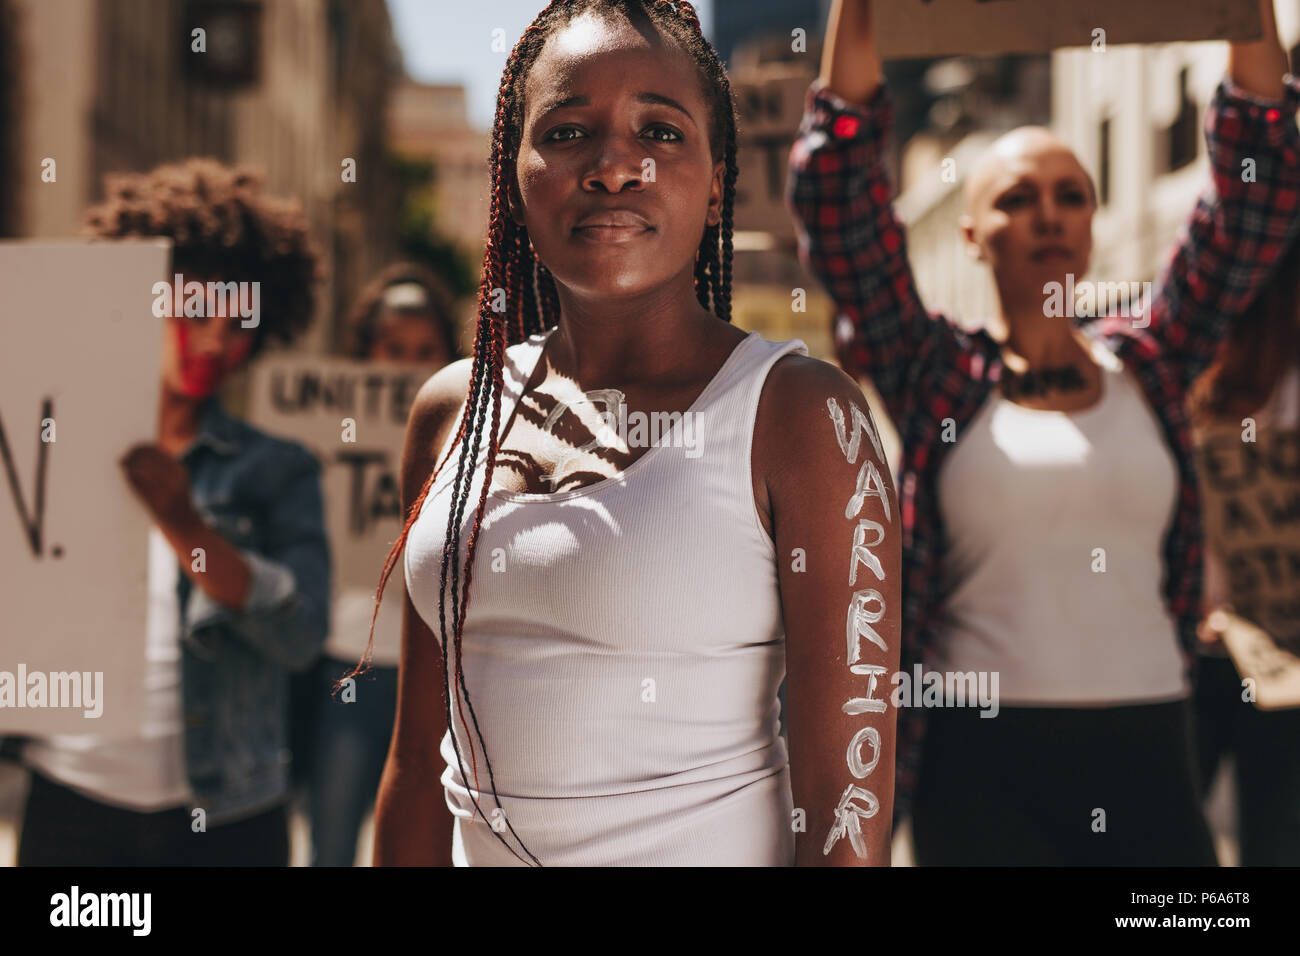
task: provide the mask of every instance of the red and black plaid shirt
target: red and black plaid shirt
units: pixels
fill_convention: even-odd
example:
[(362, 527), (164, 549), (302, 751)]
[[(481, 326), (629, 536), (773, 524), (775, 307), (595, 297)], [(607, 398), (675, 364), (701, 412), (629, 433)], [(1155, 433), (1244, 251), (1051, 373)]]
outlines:
[[(836, 301), (835, 345), (840, 362), (847, 372), (871, 378), (900, 434), (904, 457), (899, 476), (903, 557), (903, 669), (930, 668), (938, 614), (943, 604), (940, 567), (945, 548), (945, 533), (937, 492), (937, 476), (955, 441), (940, 440), (946, 426), (957, 441), (996, 385), (1002, 370), (999, 346), (986, 331), (966, 332), (943, 315), (927, 313), (918, 295), (909, 263), (904, 231), (892, 208), (882, 148), (893, 119), (888, 89), (882, 85), (863, 107), (854, 106), (814, 83), (808, 93), (801, 133), (792, 150), (788, 199), (799, 227), (801, 256)], [(1231, 317), (1241, 314), (1258, 293), (1300, 222), (1300, 136), (1295, 119), (1300, 100), (1300, 81), (1288, 75), (1286, 100), (1270, 104), (1223, 80), (1207, 112), (1206, 126), (1212, 182), (1200, 198), (1140, 320), (1114, 314), (1088, 323), (1137, 377), (1178, 463), (1180, 486), (1176, 512), (1163, 546), (1163, 600), (1176, 620), (1189, 674), (1194, 665), (1202, 573), (1202, 539), (1196, 471), (1183, 401), (1190, 384), (1211, 362)], [(925, 710), (901, 708), (899, 719), (895, 821), (907, 815), (919, 770)]]

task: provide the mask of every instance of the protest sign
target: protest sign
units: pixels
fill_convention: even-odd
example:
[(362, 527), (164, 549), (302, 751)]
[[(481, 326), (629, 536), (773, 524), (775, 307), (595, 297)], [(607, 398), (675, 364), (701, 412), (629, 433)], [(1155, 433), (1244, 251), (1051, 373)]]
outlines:
[[(380, 364), (309, 356), (273, 356), (259, 362), (253, 371), (249, 421), (258, 428), (302, 443), (316, 454), (322, 465), (327, 524), (333, 559), (334, 591), (331, 631), (325, 650), (330, 656), (355, 662), (365, 650), (375, 592), (388, 551), (402, 530), (400, 467), (407, 417), (415, 395), (434, 369), (422, 366)], [(403, 566), (399, 562), (388, 581), (375, 630), (374, 664), (395, 666), (400, 656), (400, 624), (405, 592)]]
[(739, 73), (733, 81), (738, 117), (738, 176), (734, 220), (736, 229), (768, 233), (794, 243), (793, 221), (783, 203), (789, 153), (798, 131), (805, 97), (811, 78), (806, 72), (783, 66), (767, 65)]
[(1300, 430), (1286, 428), (1254, 427), (1248, 419), (1248, 428), (1232, 423), (1199, 428), (1197, 447), (1203, 490), (1203, 507), (1207, 546), (1223, 563), (1235, 621), (1244, 622), (1225, 643), (1240, 667), (1249, 666), (1252, 673), (1242, 670), (1242, 677), (1255, 676), (1259, 679), (1258, 706), (1300, 706), (1300, 624)]
[(0, 494), (0, 614), (0, 732), (33, 736), (60, 734), (128, 735), (140, 729), (145, 663), (149, 518), (125, 480), (118, 461), (131, 445), (156, 440), (162, 328), (152, 309), (154, 283), (167, 277), (171, 245), (164, 240), (125, 242), (0, 242), (0, 295), (5, 343), (0, 352), (0, 445), (5, 489)]
[(1250, 40), (1261, 36), (1258, 0), (1088, 0), (891, 0), (872, 4), (881, 53), (886, 59), (1047, 51), (1055, 48), (1085, 46), (1100, 50), (1115, 44), (1203, 40)]

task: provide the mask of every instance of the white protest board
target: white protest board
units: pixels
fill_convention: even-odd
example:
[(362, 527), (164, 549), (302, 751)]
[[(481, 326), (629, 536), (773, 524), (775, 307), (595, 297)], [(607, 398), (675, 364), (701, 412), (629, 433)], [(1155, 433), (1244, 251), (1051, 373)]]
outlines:
[[(416, 394), (434, 368), (299, 355), (277, 355), (258, 361), (252, 374), (249, 422), (267, 432), (301, 442), (315, 453), (322, 464), (327, 526), (332, 553), (333, 593), (331, 632), (325, 648), (329, 656), (356, 662), (365, 650), (376, 591), (387, 554), (402, 530), (400, 465), (408, 412)], [(399, 662), (401, 615), (405, 594), (403, 566), (399, 558), (385, 589), (375, 629), (374, 665), (394, 666)]]
[[(0, 352), (0, 457), (4, 458), (0, 519), (0, 732), (23, 735), (92, 734), (113, 737), (137, 733), (142, 716), (147, 604), (148, 513), (127, 485), (118, 461), (133, 443), (156, 441), (163, 328), (152, 312), (153, 283), (167, 278), (171, 246), (165, 239), (122, 242), (0, 242), (0, 306), (5, 346)], [(94, 698), (98, 686), (100, 699), (87, 709), (87, 692)]]
[(1060, 47), (1106, 45), (1201, 40), (1256, 39), (1262, 34), (1257, 0), (1026, 0), (879, 0), (872, 5), (880, 51), (885, 59), (1048, 51)]

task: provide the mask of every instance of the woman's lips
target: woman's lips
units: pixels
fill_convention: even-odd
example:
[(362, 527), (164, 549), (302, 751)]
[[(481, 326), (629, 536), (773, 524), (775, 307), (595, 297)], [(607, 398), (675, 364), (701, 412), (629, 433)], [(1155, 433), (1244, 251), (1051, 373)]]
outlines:
[(623, 243), (633, 241), (653, 231), (650, 227), (642, 225), (594, 225), (574, 228), (575, 236), (590, 242), (603, 243)]

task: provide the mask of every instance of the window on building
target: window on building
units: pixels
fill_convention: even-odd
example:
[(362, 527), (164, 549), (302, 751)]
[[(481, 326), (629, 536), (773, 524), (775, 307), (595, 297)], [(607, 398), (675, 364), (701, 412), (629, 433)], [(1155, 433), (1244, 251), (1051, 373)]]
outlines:
[[(184, 54), (182, 62), (190, 81), (196, 85), (232, 89), (255, 85), (259, 82), (261, 54), (262, 0), (187, 0), (179, 20), (182, 32), (178, 49)], [(203, 56), (190, 55), (193, 29), (200, 26), (204, 29), (206, 50)]]

